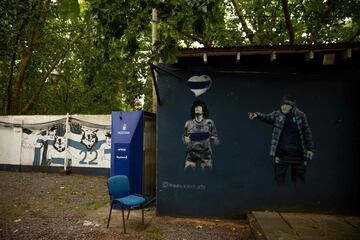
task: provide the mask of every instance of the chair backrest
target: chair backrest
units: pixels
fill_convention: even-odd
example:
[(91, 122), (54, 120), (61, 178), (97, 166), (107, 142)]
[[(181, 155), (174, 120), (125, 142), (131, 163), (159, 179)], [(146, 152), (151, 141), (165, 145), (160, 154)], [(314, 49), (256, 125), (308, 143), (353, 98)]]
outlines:
[(125, 175), (115, 175), (117, 176), (113, 176), (108, 179), (107, 183), (110, 196), (115, 197), (121, 197), (129, 194), (129, 189), (130, 189), (128, 177)]

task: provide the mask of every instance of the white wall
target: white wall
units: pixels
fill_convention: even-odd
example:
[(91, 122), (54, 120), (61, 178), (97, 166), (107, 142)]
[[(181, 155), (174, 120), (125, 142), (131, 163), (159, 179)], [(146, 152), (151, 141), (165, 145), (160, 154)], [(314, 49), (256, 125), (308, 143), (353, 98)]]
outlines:
[[(111, 115), (71, 115), (69, 126), (71, 130), (67, 135), (65, 134), (66, 124), (66, 115), (44, 116), (35, 115), (33, 116), (0, 116), (0, 164), (5, 164), (35, 166), (64, 166), (65, 158), (71, 159), (71, 166), (76, 167), (105, 168), (110, 168), (111, 144)], [(65, 150), (66, 140), (68, 144), (67, 151)]]
[(0, 164), (2, 164), (20, 165), (21, 141), (22, 129), (20, 128), (6, 128), (0, 127)]

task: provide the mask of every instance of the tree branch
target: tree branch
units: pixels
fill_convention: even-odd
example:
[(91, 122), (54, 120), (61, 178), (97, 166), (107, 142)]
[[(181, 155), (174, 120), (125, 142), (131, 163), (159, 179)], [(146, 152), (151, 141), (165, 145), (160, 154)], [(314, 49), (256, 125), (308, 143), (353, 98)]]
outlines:
[[(23, 20), (20, 26), (18, 31), (17, 31), (14, 43), (14, 47), (12, 55), (12, 58), (9, 67), (8, 79), (7, 94), (7, 103), (3, 105), (5, 110), (4, 114), (10, 114), (13, 96), (12, 85), (13, 75), (16, 58), (18, 48), (20, 43), (19, 44), (20, 37), (23, 32), (25, 25), (27, 24), (30, 17), (31, 13), (35, 8), (37, 5), (35, 0), (32, 5), (28, 15)], [(4, 101), (5, 103), (5, 99), (4, 97)]]
[(318, 36), (323, 25), (325, 25), (325, 22), (328, 18), (333, 10), (332, 6), (326, 5), (326, 7), (324, 11), (322, 12), (322, 16), (318, 16), (318, 21), (316, 21), (313, 27), (311, 33), (310, 31), (311, 36), (310, 43), (314, 43), (318, 42)]
[(32, 36), (31, 43), (29, 49), (22, 55), (16, 80), (15, 83), (12, 93), (12, 100), (11, 104), (8, 105), (9, 109), (9, 113), (12, 114), (18, 113), (20, 110), (20, 104), (21, 88), (23, 84), (25, 77), (26, 70), (29, 65), (33, 52), (33, 43), (37, 42), (37, 41), (40, 37), (40, 32), (35, 30), (32, 34)]
[(350, 42), (354, 41), (354, 40), (360, 33), (360, 27), (355, 34), (350, 37), (348, 41)]
[[(14, 49), (9, 67), (8, 81), (7, 92), (7, 103), (4, 97), (3, 102), (3, 107), (5, 110), (4, 114), (9, 114), (10, 110), (10, 107), (12, 99), (12, 86), (13, 72), (16, 58), (17, 46), (15, 46)], [(17, 41), (18, 43), (18, 38)]]
[(42, 90), (45, 85), (47, 79), (53, 70), (56, 66), (66, 55), (71, 48), (90, 30), (88, 26), (86, 26), (83, 31), (79, 33), (67, 44), (67, 48), (62, 51), (59, 56), (54, 59), (50, 67), (42, 77), (40, 81), (40, 84), (35, 90), (29, 101), (27, 103), (22, 109), (20, 113), (23, 114), (27, 113), (32, 107), (36, 100), (39, 96)]
[(295, 38), (293, 28), (291, 21), (290, 15), (288, 7), (288, 0), (282, 0), (282, 4), (285, 20), (288, 32), (290, 44), (294, 44), (295, 40)]
[(245, 20), (244, 14), (243, 13), (241, 9), (240, 2), (239, 0), (231, 0), (235, 9), (236, 13), (239, 18), (241, 24), (243, 28), (245, 33), (251, 44), (254, 44), (254, 35), (252, 31), (249, 28)]
[(187, 33), (181, 30), (175, 26), (175, 25), (168, 22), (167, 23), (170, 27), (186, 37), (198, 42), (199, 42), (199, 43), (204, 45), (204, 47), (211, 47), (212, 45), (213, 44), (209, 42), (194, 35), (190, 33)]

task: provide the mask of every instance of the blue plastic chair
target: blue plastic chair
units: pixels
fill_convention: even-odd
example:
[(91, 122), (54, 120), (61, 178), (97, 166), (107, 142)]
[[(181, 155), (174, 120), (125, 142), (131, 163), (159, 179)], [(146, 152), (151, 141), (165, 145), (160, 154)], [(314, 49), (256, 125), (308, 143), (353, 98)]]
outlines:
[(125, 221), (124, 212), (124, 208), (128, 207), (128, 212), (127, 219), (129, 219), (130, 209), (141, 208), (142, 212), (142, 224), (144, 224), (144, 215), (143, 204), (145, 203), (145, 199), (143, 197), (135, 195), (129, 195), (130, 187), (128, 177), (125, 175), (117, 175), (109, 178), (107, 182), (110, 199), (110, 211), (108, 219), (107, 228), (109, 227), (110, 220), (113, 207), (113, 204), (120, 204), (122, 212), (123, 221), (124, 233), (126, 233)]

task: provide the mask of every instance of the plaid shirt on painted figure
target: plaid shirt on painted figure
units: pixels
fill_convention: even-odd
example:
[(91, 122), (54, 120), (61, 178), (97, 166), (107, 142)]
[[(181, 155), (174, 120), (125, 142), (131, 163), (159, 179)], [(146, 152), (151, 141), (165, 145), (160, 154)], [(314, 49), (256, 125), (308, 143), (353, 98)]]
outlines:
[[(270, 152), (270, 156), (275, 157), (279, 142), (280, 137), (283, 129), (286, 117), (279, 109), (268, 114), (256, 112), (257, 116), (256, 119), (269, 124), (273, 126), (272, 136), (271, 143)], [(307, 151), (313, 152), (314, 148), (311, 131), (305, 114), (301, 111), (298, 108), (294, 107), (293, 112), (295, 117), (296, 123), (298, 127), (300, 140), (302, 149), (303, 157), (304, 160), (307, 160)]]

